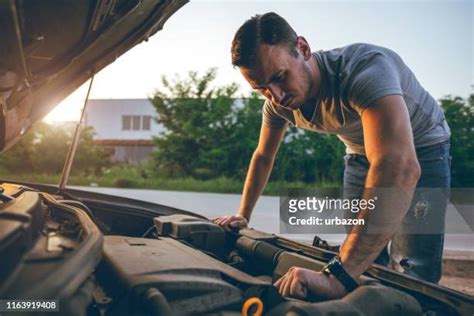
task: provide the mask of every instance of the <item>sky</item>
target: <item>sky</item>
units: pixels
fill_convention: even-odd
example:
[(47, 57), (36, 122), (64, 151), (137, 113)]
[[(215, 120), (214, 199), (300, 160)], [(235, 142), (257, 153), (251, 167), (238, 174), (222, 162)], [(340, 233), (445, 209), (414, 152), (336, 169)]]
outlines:
[[(314, 1), (269, 0), (251, 1), (208, 0), (188, 2), (166, 22), (162, 30), (146, 41), (133, 48), (95, 76), (90, 99), (148, 98), (159, 87), (162, 75), (172, 78), (177, 75), (184, 77), (190, 71), (204, 72), (212, 67), (217, 67), (218, 74), (214, 84), (220, 86), (235, 82), (240, 86), (239, 95), (246, 95), (251, 89), (237, 69), (233, 68), (230, 61), (230, 45), (235, 32), (245, 20), (254, 15), (272, 11), (282, 15), (298, 33), (309, 41), (312, 50), (328, 50), (353, 43), (362, 42), (384, 46), (396, 51), (413, 71), (423, 87), (437, 99), (450, 95), (466, 97), (473, 91), (474, 77), (474, 0), (439, 0), (357, 1), (353, 0), (339, 1)], [(58, 105), (46, 118), (47, 122), (78, 120), (87, 90), (87, 82)]]

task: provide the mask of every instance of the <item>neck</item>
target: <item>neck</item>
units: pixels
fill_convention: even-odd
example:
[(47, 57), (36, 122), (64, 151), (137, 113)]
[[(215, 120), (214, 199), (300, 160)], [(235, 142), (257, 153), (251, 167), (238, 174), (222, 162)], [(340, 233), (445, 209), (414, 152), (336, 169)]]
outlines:
[(312, 81), (310, 91), (310, 99), (315, 100), (318, 98), (321, 84), (321, 75), (320, 68), (315, 56), (313, 54), (309, 62), (309, 66), (311, 74)]

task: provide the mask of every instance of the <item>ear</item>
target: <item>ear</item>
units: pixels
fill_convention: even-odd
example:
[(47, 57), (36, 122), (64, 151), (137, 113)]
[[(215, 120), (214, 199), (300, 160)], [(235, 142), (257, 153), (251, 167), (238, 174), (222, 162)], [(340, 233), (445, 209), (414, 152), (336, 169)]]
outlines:
[(297, 38), (296, 47), (297, 49), (303, 57), (305, 61), (309, 60), (310, 59), (312, 55), (310, 46), (306, 39), (302, 36), (298, 36)]

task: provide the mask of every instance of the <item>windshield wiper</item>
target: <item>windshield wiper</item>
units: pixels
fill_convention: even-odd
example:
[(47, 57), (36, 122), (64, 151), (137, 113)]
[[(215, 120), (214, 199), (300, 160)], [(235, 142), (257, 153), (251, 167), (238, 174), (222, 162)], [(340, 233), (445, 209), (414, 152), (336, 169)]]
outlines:
[(81, 130), (86, 109), (88, 102), (91, 89), (94, 78), (94, 70), (92, 73), (87, 93), (81, 113), (81, 115), (74, 132), (71, 144), (70, 144), (66, 158), (59, 185), (57, 194), (61, 193), (65, 190), (66, 186), (70, 173), (72, 165), (75, 155), (78, 143)]

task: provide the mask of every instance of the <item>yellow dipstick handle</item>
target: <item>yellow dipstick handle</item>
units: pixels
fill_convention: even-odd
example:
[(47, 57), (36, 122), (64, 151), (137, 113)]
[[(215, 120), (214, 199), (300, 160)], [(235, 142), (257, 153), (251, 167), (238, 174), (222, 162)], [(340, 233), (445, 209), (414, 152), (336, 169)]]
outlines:
[(248, 313), (248, 312), (253, 305), (255, 304), (257, 305), (257, 309), (253, 315), (251, 316), (261, 316), (263, 311), (263, 302), (257, 297), (253, 297), (251, 298), (250, 298), (243, 304), (242, 309), (242, 315), (245, 316), (249, 316)]

